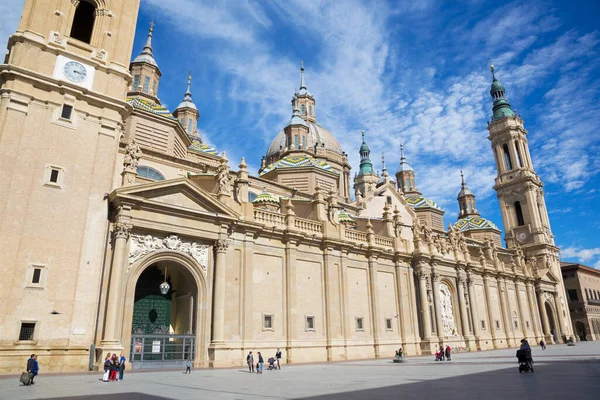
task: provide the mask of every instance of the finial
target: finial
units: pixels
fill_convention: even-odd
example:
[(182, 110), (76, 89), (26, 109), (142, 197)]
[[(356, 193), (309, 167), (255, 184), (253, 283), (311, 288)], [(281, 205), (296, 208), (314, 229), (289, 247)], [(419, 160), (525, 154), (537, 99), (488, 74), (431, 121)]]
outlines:
[(153, 50), (152, 48), (152, 44), (153, 28), (155, 25), (153, 21), (151, 21), (150, 24), (150, 28), (148, 34), (146, 43), (143, 49), (142, 54), (148, 54), (152, 55)]
[(383, 152), (382, 154), (382, 170), (386, 171), (384, 170), (386, 170), (385, 163), (385, 156)]
[(186, 97), (187, 95), (191, 96), (191, 82), (192, 78), (191, 73), (191, 69), (188, 74), (188, 80), (187, 84)]
[(404, 144), (400, 143), (400, 150), (401, 156), (401, 160), (405, 158), (403, 149), (403, 145)]
[(362, 138), (363, 144), (365, 141), (365, 132), (366, 131), (362, 130)]
[(300, 90), (304, 89), (306, 90), (305, 82), (304, 77), (304, 71), (305, 71), (304, 67), (304, 63), (305, 62), (301, 61), (301, 79)]
[(493, 81), (496, 81), (497, 80), (495, 76), (495, 73), (494, 68), (495, 68), (493, 64), (491, 64), (490, 66), (491, 74), (492, 72)]
[(464, 175), (462, 169), (460, 170), (461, 176), (462, 184), (463, 188), (466, 184), (465, 183)]

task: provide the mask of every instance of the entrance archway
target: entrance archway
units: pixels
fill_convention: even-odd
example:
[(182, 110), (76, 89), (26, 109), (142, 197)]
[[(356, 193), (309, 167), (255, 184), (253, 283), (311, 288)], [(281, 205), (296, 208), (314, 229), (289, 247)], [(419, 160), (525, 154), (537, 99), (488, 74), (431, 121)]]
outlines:
[(581, 341), (587, 341), (586, 332), (586, 327), (584, 323), (580, 321), (578, 321), (575, 323), (575, 327), (576, 333)]
[[(132, 265), (128, 274), (122, 336), (124, 353), (128, 355), (134, 369), (161, 368), (182, 368), (189, 357), (195, 365), (202, 366), (207, 364), (206, 350), (210, 332), (209, 313), (211, 308), (207, 301), (207, 289), (206, 274), (202, 267), (186, 254), (164, 250), (152, 253)], [(163, 295), (159, 289), (163, 281), (169, 285), (169, 290)]]
[(553, 339), (554, 343), (559, 343), (560, 334), (561, 333), (557, 331), (557, 327), (555, 321), (555, 316), (554, 311), (551, 305), (547, 302), (545, 302), (545, 308), (548, 319), (550, 329), (550, 333)]

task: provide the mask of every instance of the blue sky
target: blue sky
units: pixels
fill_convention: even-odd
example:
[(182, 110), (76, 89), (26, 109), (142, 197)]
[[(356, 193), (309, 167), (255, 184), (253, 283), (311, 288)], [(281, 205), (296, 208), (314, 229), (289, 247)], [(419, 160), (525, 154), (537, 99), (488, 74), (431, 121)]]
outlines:
[[(600, 158), (600, 34), (599, 29), (600, 3), (596, 1), (496, 2), (472, 0), (447, 2), (437, 1), (287, 1), (142, 0), (133, 54), (139, 54), (144, 44), (150, 19), (155, 21), (154, 53), (163, 74), (159, 95), (163, 103), (173, 109), (183, 97), (188, 69), (193, 71), (192, 95), (201, 113), (199, 127), (205, 141), (226, 152), (234, 169), (243, 155), (254, 173), (269, 144), (291, 115), (290, 97), (299, 85), (299, 61), (305, 60), (307, 89), (315, 95), (317, 120), (335, 134), (357, 170), (361, 128), (365, 130), (376, 168), (380, 169), (381, 153), (385, 152), (387, 169), (394, 172), (399, 162), (398, 145), (404, 143), (407, 159), (416, 171), (418, 187), (446, 210), (445, 223), (456, 221), (458, 206), (455, 198), (460, 188), (460, 168), (464, 170), (468, 186), (476, 193), (479, 212), (502, 228), (497, 198), (492, 188), (496, 172), (486, 129), (491, 112), (489, 63), (493, 63), (512, 106), (525, 120), (534, 166), (543, 181), (553, 230), (564, 260), (578, 261), (600, 269), (600, 214), (595, 210), (600, 196)], [(23, 0), (1, 0), (0, 9), (4, 21), (0, 33), (5, 39), (17, 26)]]

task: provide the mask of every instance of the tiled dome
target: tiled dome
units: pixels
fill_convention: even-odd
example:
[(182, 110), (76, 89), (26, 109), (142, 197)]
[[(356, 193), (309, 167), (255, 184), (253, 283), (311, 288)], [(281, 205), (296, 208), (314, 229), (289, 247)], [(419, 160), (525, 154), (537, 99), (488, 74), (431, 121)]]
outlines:
[(453, 226), (462, 232), (474, 230), (487, 229), (491, 229), (499, 231), (501, 230), (491, 221), (481, 217), (466, 217), (458, 220)]
[[(325, 128), (318, 124), (313, 122), (306, 122), (309, 129), (309, 134), (307, 138), (307, 147), (311, 148), (318, 143), (323, 143), (326, 149), (330, 150), (338, 154), (342, 155), (343, 151), (341, 146), (332, 133)], [(281, 131), (275, 138), (270, 145), (266, 156), (267, 158), (279, 152), (281, 148), (286, 148), (286, 139), (284, 131)]]

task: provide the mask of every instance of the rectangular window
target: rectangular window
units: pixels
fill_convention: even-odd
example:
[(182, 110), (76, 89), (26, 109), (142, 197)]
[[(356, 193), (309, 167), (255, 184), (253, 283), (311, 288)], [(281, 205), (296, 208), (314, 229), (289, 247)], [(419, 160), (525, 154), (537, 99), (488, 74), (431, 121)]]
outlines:
[(137, 91), (140, 83), (140, 75), (138, 74), (134, 76), (133, 84), (132, 87), (132, 91)]
[(25, 322), (21, 324), (19, 336), (19, 341), (33, 341), (34, 339), (34, 334), (36, 323)]
[(486, 325), (484, 320), (481, 320), (481, 329), (486, 329)]
[(192, 134), (193, 133), (192, 128), (193, 130), (193, 120), (190, 118), (188, 121), (188, 134)]
[(302, 138), (302, 145), (305, 150), (307, 145), (306, 139), (306, 136), (303, 135)]
[(153, 88), (152, 90), (155, 95), (156, 93), (157, 81), (153, 81)]
[(44, 172), (44, 185), (56, 188), (61, 188), (64, 182), (64, 169), (61, 167), (53, 165), (47, 165)]
[(526, 326), (529, 330), (530, 326), (529, 321), (526, 321)]
[(571, 290), (567, 290), (569, 299), (571, 301), (578, 301), (578, 299), (577, 290), (575, 289), (569, 289)]
[(52, 183), (56, 183), (58, 182), (59, 174), (59, 170), (55, 169), (51, 169), (50, 176), (50, 182)]
[(148, 93), (149, 89), (150, 82), (150, 78), (149, 76), (145, 76), (144, 79), (143, 91), (144, 93)]
[(392, 331), (392, 319), (390, 318), (386, 318), (385, 322), (386, 324), (386, 330), (388, 331)]
[(363, 318), (361, 317), (357, 317), (356, 320), (356, 330), (359, 331), (364, 331), (363, 322)]
[(300, 136), (296, 135), (294, 137), (294, 148), (297, 149), (299, 148), (299, 137)]
[(496, 329), (500, 329), (500, 322), (499, 320), (495, 320), (496, 328)]
[(273, 315), (271, 314), (263, 314), (263, 329), (266, 330), (273, 330)]
[(305, 330), (308, 331), (315, 331), (315, 317), (313, 316), (306, 316), (306, 321)]
[(515, 329), (518, 329), (518, 321), (515, 320), (514, 323)]
[(62, 119), (71, 120), (71, 118), (73, 107), (70, 105), (65, 105), (67, 104), (63, 105), (61, 113), (61, 117)]
[(40, 268), (34, 268), (33, 270), (33, 274), (32, 278), (31, 283), (35, 284), (39, 284), (40, 282), (41, 275), (42, 269)]

